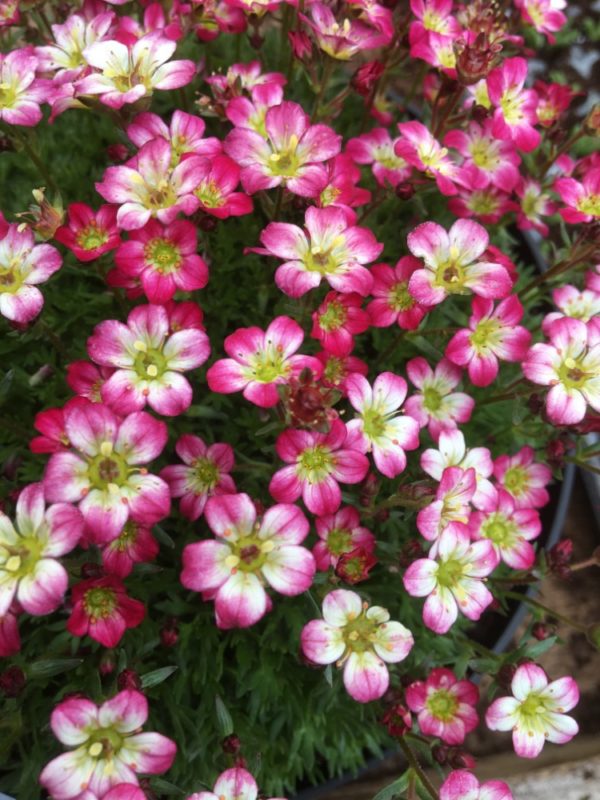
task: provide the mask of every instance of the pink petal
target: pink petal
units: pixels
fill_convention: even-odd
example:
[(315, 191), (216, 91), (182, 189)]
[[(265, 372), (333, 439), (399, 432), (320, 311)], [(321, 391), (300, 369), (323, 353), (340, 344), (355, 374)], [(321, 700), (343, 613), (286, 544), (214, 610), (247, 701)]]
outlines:
[(346, 646), (341, 631), (321, 620), (312, 620), (304, 626), (301, 635), (301, 645), (304, 655), (312, 662), (323, 665), (333, 663), (339, 659), (343, 654)]
[(389, 673), (383, 661), (372, 652), (366, 651), (361, 653), (353, 652), (346, 662), (343, 675), (344, 684), (349, 694), (358, 702), (364, 703), (378, 699), (384, 695), (389, 685)]
[(215, 609), (218, 628), (227, 629), (238, 627), (248, 627), (258, 622), (267, 611), (269, 607), (267, 596), (259, 580), (254, 574), (239, 571), (227, 580), (218, 590), (215, 599)]

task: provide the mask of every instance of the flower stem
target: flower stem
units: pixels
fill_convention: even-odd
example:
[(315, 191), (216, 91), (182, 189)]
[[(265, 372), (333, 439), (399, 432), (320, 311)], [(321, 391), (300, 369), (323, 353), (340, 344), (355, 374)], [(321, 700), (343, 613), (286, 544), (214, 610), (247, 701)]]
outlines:
[(588, 626), (579, 623), (536, 600), (524, 594), (508, 591), (503, 593), (505, 597), (516, 600), (520, 602), (524, 602), (532, 607), (542, 611), (554, 618), (565, 623), (574, 629), (584, 633), (588, 632)]
[(535, 386), (529, 386), (521, 390), (507, 392), (497, 395), (492, 395), (478, 401), (478, 405), (486, 405), (498, 402), (510, 400), (514, 399), (518, 397), (527, 396), (532, 394), (537, 390)]
[(590, 464), (585, 460), (575, 457), (564, 457), (564, 461), (575, 464), (581, 468), (600, 475), (600, 468), (594, 466)]
[(435, 788), (425, 773), (418, 761), (414, 753), (406, 741), (402, 737), (398, 741), (401, 749), (407, 761), (419, 780), (430, 795), (435, 800), (439, 800), (438, 794)]

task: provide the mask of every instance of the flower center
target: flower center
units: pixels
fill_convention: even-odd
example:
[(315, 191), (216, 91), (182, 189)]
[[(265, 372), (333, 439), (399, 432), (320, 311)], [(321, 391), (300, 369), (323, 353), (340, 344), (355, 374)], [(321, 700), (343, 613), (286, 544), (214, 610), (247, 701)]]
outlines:
[(248, 371), (248, 375), (251, 380), (263, 383), (272, 383), (278, 378), (288, 376), (289, 368), (282, 353), (282, 349), (280, 346), (276, 348), (270, 347), (264, 351), (254, 354), (251, 360), (251, 365)]
[(444, 289), (448, 294), (457, 293), (464, 293), (464, 286), (465, 276), (464, 271), (461, 266), (457, 263), (456, 258), (451, 254), (450, 258), (438, 265), (436, 272), (435, 285)]
[(593, 194), (582, 198), (577, 201), (577, 207), (582, 213), (600, 218), (600, 194)]
[(518, 466), (515, 466), (508, 469), (505, 474), (503, 482), (507, 490), (514, 496), (518, 496), (524, 493), (527, 488), (528, 482), (527, 472), (522, 468)]
[(372, 649), (372, 645), (375, 638), (378, 625), (379, 624), (369, 619), (362, 613), (357, 619), (350, 622), (343, 628), (343, 637), (347, 647), (351, 651), (360, 653)]
[(138, 527), (133, 521), (129, 520), (125, 525), (117, 539), (110, 543), (109, 547), (118, 550), (119, 552), (123, 552), (127, 550), (136, 542), (138, 535)]
[(91, 735), (86, 744), (87, 752), (89, 756), (98, 760), (108, 760), (121, 749), (123, 742), (123, 738), (118, 732), (111, 728), (104, 728), (96, 731)]
[(114, 453), (112, 442), (105, 441), (101, 444), (99, 454), (95, 456), (89, 461), (88, 468), (88, 477), (93, 487), (99, 489), (103, 490), (121, 486), (126, 483), (128, 475), (128, 466), (126, 461), (121, 455)]
[(298, 474), (301, 479), (307, 481), (312, 484), (317, 484), (321, 482), (329, 475), (333, 468), (334, 464), (334, 460), (331, 451), (327, 448), (321, 445), (317, 445), (311, 448), (307, 448), (301, 455), (298, 460)]
[(215, 487), (219, 480), (220, 474), (220, 470), (214, 461), (206, 457), (199, 457), (193, 464), (194, 488), (198, 491), (203, 493), (209, 491)]
[(76, 236), (77, 243), (84, 251), (93, 250), (99, 247), (103, 244), (108, 241), (109, 236), (107, 231), (99, 228), (96, 222), (91, 222), (88, 226), (79, 231)]
[(336, 357), (329, 357), (325, 365), (324, 374), (325, 379), (330, 383), (337, 386), (344, 379), (346, 372), (343, 360)]
[(426, 701), (426, 707), (430, 714), (437, 719), (443, 722), (449, 722), (453, 720), (456, 714), (459, 704), (457, 699), (453, 694), (446, 690), (442, 689), (438, 689), (430, 694)]
[(92, 622), (111, 617), (117, 605), (116, 593), (113, 589), (102, 587), (98, 587), (89, 590), (84, 594), (83, 603), (86, 614)]
[(290, 138), (287, 147), (279, 151), (273, 152), (268, 159), (268, 168), (273, 176), (290, 177), (295, 177), (301, 164), (296, 152), (298, 144), (298, 138), (294, 133)]
[(15, 85), (4, 84), (0, 84), (0, 108), (9, 108), (13, 106), (17, 100), (18, 92)]
[(496, 545), (501, 548), (506, 548), (513, 545), (517, 537), (517, 528), (515, 524), (504, 515), (498, 512), (494, 512), (487, 517), (481, 527), (481, 533), (484, 537), (489, 539)]
[(580, 389), (585, 385), (589, 378), (597, 377), (594, 373), (589, 372), (584, 366), (582, 357), (577, 359), (568, 356), (562, 363), (558, 370), (558, 377), (562, 384), (568, 389)]
[(385, 434), (386, 426), (386, 420), (385, 416), (375, 409), (368, 409), (362, 413), (363, 426), (363, 430), (366, 437), (373, 441), (378, 439)]
[(470, 334), (469, 339), (471, 344), (476, 351), (480, 352), (498, 343), (498, 337), (500, 325), (497, 320), (487, 319), (489, 320), (483, 320), (477, 324), (475, 330)]
[(146, 262), (161, 274), (176, 272), (181, 267), (182, 259), (179, 249), (173, 242), (163, 238), (157, 238), (149, 241), (144, 248), (144, 258)]
[(478, 139), (472, 142), (470, 149), (472, 159), (476, 166), (486, 171), (490, 171), (499, 166), (498, 149), (496, 143), (486, 139)]
[(0, 292), (15, 293), (19, 289), (23, 282), (22, 265), (19, 269), (19, 264), (16, 259), (10, 259), (6, 265), (0, 265)]
[(326, 542), (327, 548), (332, 555), (338, 556), (351, 551), (353, 549), (352, 544), (352, 534), (348, 529), (340, 528), (334, 528), (329, 531)]
[(345, 240), (343, 236), (339, 236), (333, 243), (331, 248), (324, 249), (317, 245), (313, 245), (305, 257), (305, 267), (307, 271), (316, 271), (323, 275), (334, 273), (338, 269), (339, 263), (338, 259), (332, 251), (335, 246), (343, 244)]
[(399, 312), (409, 310), (415, 305), (415, 301), (408, 291), (408, 283), (403, 281), (394, 284), (390, 291), (388, 298), (388, 303), (393, 310)]
[(450, 559), (438, 562), (437, 581), (439, 585), (445, 588), (452, 588), (456, 586), (464, 573), (464, 566), (462, 562), (457, 559)]
[(241, 571), (249, 573), (259, 571), (266, 561), (269, 553), (275, 549), (275, 544), (272, 539), (261, 540), (255, 535), (251, 534), (239, 539), (238, 541), (230, 543), (231, 553), (225, 560), (226, 566), (230, 567), (232, 572)]
[(529, 722), (534, 720), (546, 711), (546, 705), (543, 697), (539, 693), (533, 692), (520, 704), (518, 711), (520, 716)]
[(347, 318), (347, 310), (342, 304), (334, 301), (328, 304), (327, 308), (319, 317), (319, 325), (325, 332), (329, 332), (337, 330), (343, 326)]
[(519, 123), (524, 119), (524, 115), (522, 111), (522, 99), (519, 93), (519, 89), (512, 89), (504, 92), (503, 96), (501, 98), (500, 103), (505, 120), (510, 125), (515, 125)]
[(493, 189), (483, 189), (474, 191), (466, 201), (467, 206), (477, 214), (482, 216), (494, 214), (499, 210), (500, 204), (498, 197), (493, 194)]
[(148, 187), (146, 201), (147, 207), (153, 210), (157, 210), (169, 207), (175, 204), (177, 198), (173, 189), (167, 180), (163, 180), (156, 186)]
[(148, 348), (146, 344), (140, 340), (136, 340), (133, 345), (138, 354), (135, 358), (133, 366), (139, 377), (145, 380), (153, 380), (161, 377), (167, 369), (168, 365), (167, 359), (162, 353), (162, 349)]
[(225, 200), (220, 189), (214, 180), (204, 181), (194, 190), (194, 193), (204, 207), (209, 208), (217, 208), (222, 206), (225, 204)]
[(24, 577), (33, 572), (37, 564), (41, 557), (48, 538), (45, 522), (42, 527), (37, 530), (35, 536), (24, 537), (20, 537), (16, 545), (6, 546), (0, 542), (0, 548), (8, 552), (8, 557), (0, 567), (3, 570), (11, 575), (13, 579), (19, 579)]
[(442, 394), (435, 388), (430, 386), (423, 389), (423, 406), (429, 413), (433, 414), (440, 410), (443, 398)]

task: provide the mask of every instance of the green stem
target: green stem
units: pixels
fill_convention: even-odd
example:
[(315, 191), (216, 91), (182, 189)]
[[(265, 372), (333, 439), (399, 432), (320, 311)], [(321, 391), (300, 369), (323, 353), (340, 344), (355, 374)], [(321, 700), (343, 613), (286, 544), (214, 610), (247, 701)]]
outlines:
[(284, 193), (284, 188), (282, 184), (278, 188), (275, 205), (273, 213), (272, 220), (277, 221), (280, 215), (282, 205)]
[(412, 769), (419, 779), (422, 784), (433, 800), (440, 800), (437, 791), (428, 778), (418, 761), (414, 753), (404, 738), (398, 738), (399, 745), (407, 761)]
[(526, 595), (516, 592), (508, 591), (503, 593), (504, 597), (526, 603), (532, 607), (545, 612), (547, 614), (568, 625), (574, 629), (584, 633), (588, 632), (588, 626), (580, 624), (563, 614), (559, 613), (540, 602)]
[(600, 469), (590, 464), (586, 461), (575, 457), (565, 457), (564, 461), (575, 464), (581, 468), (600, 475)]
[(497, 395), (493, 395), (478, 401), (478, 405), (481, 406), (503, 401), (511, 400), (516, 398), (530, 395), (537, 391), (537, 388), (533, 386), (529, 386), (521, 391), (512, 391)]
[(551, 279), (592, 257), (596, 249), (596, 245), (594, 244), (584, 248), (581, 252), (570, 259), (564, 259), (551, 267), (546, 271), (539, 275), (522, 289), (517, 296), (522, 300), (534, 289)]
[(319, 88), (316, 96), (311, 119), (314, 122), (318, 121), (320, 106), (324, 97), (334, 66), (334, 59), (325, 55), (325, 60), (319, 84)]

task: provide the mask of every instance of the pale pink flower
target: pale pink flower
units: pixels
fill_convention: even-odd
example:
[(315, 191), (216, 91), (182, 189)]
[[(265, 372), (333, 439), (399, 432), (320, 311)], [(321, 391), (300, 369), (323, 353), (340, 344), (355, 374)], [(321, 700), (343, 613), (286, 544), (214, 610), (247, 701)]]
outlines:
[(453, 181), (457, 174), (457, 166), (448, 155), (448, 150), (437, 141), (425, 125), (416, 121), (397, 124), (401, 134), (400, 138), (395, 140), (394, 149), (395, 154), (420, 171), (434, 178), (441, 193), (445, 195), (454, 195), (457, 191)]
[(358, 164), (372, 164), (372, 171), (377, 183), (381, 186), (389, 185), (395, 188), (398, 184), (410, 179), (412, 172), (412, 168), (405, 160), (395, 153), (394, 147), (398, 139), (392, 140), (388, 131), (384, 128), (375, 128), (369, 132), (349, 140), (346, 149), (347, 154)]
[(334, 59), (347, 61), (359, 52), (387, 45), (391, 37), (379, 29), (347, 15), (343, 20), (337, 20), (331, 9), (321, 2), (313, 1), (308, 7), (311, 17), (307, 18), (303, 14), (303, 19), (312, 30), (320, 49)]
[(430, 555), (433, 556), (437, 551), (437, 546), (441, 534), (451, 522), (467, 523), (471, 512), (471, 503), (477, 487), (476, 474), (475, 469), (471, 467), (466, 469), (455, 466), (451, 466), (444, 469), (434, 498), (431, 503), (417, 513), (417, 527), (422, 536), (429, 541), (435, 542)]
[(268, 84), (285, 85), (287, 81), (282, 73), (265, 73), (259, 61), (252, 61), (245, 64), (236, 63), (229, 66), (225, 74), (214, 74), (206, 78), (206, 82), (221, 93), (228, 93), (232, 96), (239, 95), (243, 91), (250, 91), (256, 86)]
[(418, 715), (419, 728), (424, 735), (438, 737), (446, 744), (455, 746), (463, 743), (467, 734), (476, 728), (479, 722), (476, 706), (479, 700), (479, 691), (476, 685), (468, 680), (458, 680), (450, 669), (436, 668), (431, 670), (426, 680), (414, 682), (406, 688), (405, 697), (408, 708)]
[(327, 570), (330, 566), (335, 568), (341, 556), (359, 548), (370, 553), (374, 552), (376, 541), (374, 535), (366, 528), (360, 525), (360, 519), (358, 511), (353, 507), (346, 505), (333, 514), (317, 517), (315, 521), (316, 530), (319, 540), (312, 550), (319, 570)]
[(448, 207), (453, 214), (460, 218), (475, 218), (486, 225), (497, 224), (504, 215), (519, 210), (519, 206), (512, 200), (510, 195), (491, 184), (484, 188), (476, 188), (477, 180), (476, 174), (467, 167), (460, 167), (456, 180), (457, 184), (457, 194), (449, 199)]
[(421, 262), (412, 256), (403, 256), (393, 268), (386, 264), (377, 264), (370, 268), (373, 279), (373, 286), (371, 293), (374, 298), (368, 305), (366, 309), (371, 318), (372, 325), (376, 327), (388, 327), (396, 322), (400, 328), (407, 330), (416, 330), (429, 309), (425, 306), (418, 303), (408, 290), (410, 279), (413, 273), (421, 268)]
[[(551, 325), (554, 321), (563, 317), (575, 318), (587, 323), (597, 324), (600, 319), (600, 292), (593, 288), (585, 288), (581, 291), (572, 285), (566, 284), (552, 290), (552, 298), (559, 311), (551, 312), (545, 316), (541, 326), (544, 334), (549, 335)], [(589, 285), (594, 288), (594, 281), (587, 280)]]
[(268, 83), (255, 86), (250, 89), (251, 99), (243, 96), (234, 97), (226, 104), (225, 113), (230, 122), (237, 128), (247, 128), (258, 133), (265, 139), (268, 135), (265, 125), (266, 114), (269, 108), (280, 105), (283, 101), (283, 87), (277, 83)]
[(456, 54), (454, 48), (455, 39), (434, 31), (429, 31), (427, 35), (418, 39), (410, 44), (410, 57), (414, 59), (420, 59), (443, 72), (450, 78), (456, 78)]
[(566, 205), (566, 208), (560, 208), (559, 212), (565, 221), (576, 224), (584, 222), (588, 223), (600, 218), (600, 167), (588, 171), (583, 177), (581, 182), (569, 177), (564, 177), (556, 180), (553, 187)]
[(552, 470), (545, 464), (535, 462), (535, 453), (531, 447), (526, 446), (513, 455), (501, 455), (494, 462), (494, 476), (500, 487), (512, 497), (517, 508), (541, 508), (549, 502), (549, 495), (546, 486), (552, 479)]
[(499, 140), (492, 132), (492, 123), (489, 119), (481, 126), (476, 122), (470, 122), (466, 131), (456, 129), (448, 132), (444, 138), (444, 145), (457, 149), (464, 159), (461, 171), (468, 170), (473, 178), (472, 188), (480, 189), (485, 188), (491, 184), (506, 192), (510, 192), (514, 189), (520, 178), (519, 169), (520, 159), (512, 142)]
[(346, 690), (358, 702), (364, 703), (381, 698), (389, 687), (389, 674), (385, 663), (397, 663), (405, 659), (412, 648), (414, 641), (411, 632), (399, 622), (390, 620), (389, 612), (384, 608), (363, 603), (359, 594), (348, 590), (335, 590), (326, 595), (323, 601), (323, 620), (312, 620), (304, 626), (301, 635), (301, 646), (304, 654), (311, 662), (324, 665), (336, 662), (336, 666), (344, 666), (343, 679)]
[(212, 158), (222, 153), (222, 145), (219, 139), (215, 137), (205, 137), (206, 123), (199, 117), (187, 113), (177, 108), (173, 113), (170, 124), (166, 124), (159, 115), (149, 112), (143, 112), (137, 115), (126, 130), (128, 138), (139, 148), (159, 137), (164, 139), (170, 144), (172, 156), (172, 167), (176, 166), (184, 156), (195, 155)]
[(517, 209), (517, 226), (522, 230), (536, 230), (544, 237), (548, 235), (549, 228), (543, 218), (555, 214), (558, 210), (558, 204), (552, 200), (550, 193), (542, 188), (540, 183), (530, 178), (522, 178), (514, 191), (520, 200)]
[(442, 359), (433, 370), (423, 357), (417, 357), (407, 362), (406, 369), (409, 378), (419, 391), (408, 398), (405, 404), (405, 412), (416, 420), (422, 428), (427, 426), (433, 439), (437, 440), (441, 431), (457, 428), (457, 423), (463, 423), (469, 420), (475, 405), (473, 398), (463, 392), (453, 392), (460, 382), (462, 375), (462, 370), (446, 359)]
[(512, 140), (518, 149), (527, 152), (534, 150), (541, 141), (540, 133), (533, 127), (537, 122), (536, 108), (537, 104), (537, 94), (533, 89), (524, 89), (528, 68), (526, 59), (519, 57), (505, 59), (500, 66), (493, 69), (487, 77), (487, 85), (490, 101), (495, 108), (493, 119), (492, 132), (499, 140)]
[(15, 49), (5, 54), (0, 54), (0, 84), (2, 88), (0, 92), (0, 120), (9, 125), (16, 125), (30, 127), (36, 126), (42, 118), (41, 103), (53, 101), (55, 92), (51, 81), (37, 78), (35, 73), (39, 66), (38, 60), (32, 53), (31, 48), (26, 47), (21, 49)]
[[(222, 772), (217, 779), (212, 791), (205, 791), (197, 792), (188, 797), (187, 800), (257, 800), (258, 794), (258, 787), (254, 778), (249, 772), (241, 767), (233, 767)], [(269, 800), (285, 800), (282, 798), (269, 798)]]
[(464, 770), (456, 770), (451, 772), (442, 785), (439, 792), (440, 800), (513, 800), (513, 796), (507, 784), (502, 781), (493, 780), (480, 784), (475, 776)]
[(63, 24), (52, 24), (51, 29), (54, 40), (50, 45), (35, 47), (35, 54), (39, 61), (39, 69), (44, 72), (54, 72), (55, 79), (61, 82), (77, 80), (89, 66), (83, 54), (84, 49), (97, 41), (102, 40), (107, 34), (113, 22), (115, 16), (113, 12), (108, 11), (94, 15), (92, 19), (87, 19), (81, 14), (71, 14)]

